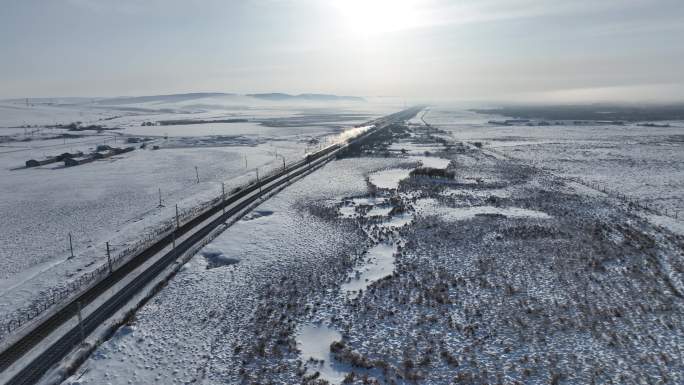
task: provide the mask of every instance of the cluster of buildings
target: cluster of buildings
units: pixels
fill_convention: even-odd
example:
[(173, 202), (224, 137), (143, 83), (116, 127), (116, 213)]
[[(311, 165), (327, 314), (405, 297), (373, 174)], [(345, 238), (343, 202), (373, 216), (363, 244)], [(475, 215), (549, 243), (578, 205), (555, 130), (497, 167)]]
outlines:
[(63, 161), (65, 166), (68, 167), (75, 166), (91, 162), (98, 159), (104, 159), (116, 155), (133, 151), (134, 147), (117, 148), (106, 145), (98, 145), (94, 152), (85, 155), (83, 152), (65, 153), (40, 160), (31, 159), (26, 162), (26, 168), (30, 168)]

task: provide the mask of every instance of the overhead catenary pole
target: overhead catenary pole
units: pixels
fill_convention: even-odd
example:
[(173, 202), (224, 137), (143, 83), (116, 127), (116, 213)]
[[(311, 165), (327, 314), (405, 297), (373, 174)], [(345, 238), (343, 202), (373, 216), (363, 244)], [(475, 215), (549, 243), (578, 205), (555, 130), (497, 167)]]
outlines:
[(68, 234), (69, 241), (70, 253), (70, 258), (74, 258), (73, 245), (72, 240), (72, 236), (70, 232)]
[(106, 242), (106, 251), (108, 262), (109, 269), (110, 275), (112, 272), (112, 264), (110, 252), (110, 247), (109, 242)]
[(176, 218), (176, 227), (178, 230), (179, 226), (179, 215), (178, 204), (176, 204), (175, 206), (176, 216), (175, 214)]
[(259, 178), (259, 173), (258, 168), (254, 169), (256, 170), (256, 174), (257, 184), (259, 187), (259, 192), (261, 195), (262, 191), (261, 184)]
[(222, 213), (225, 214), (225, 183), (223, 182), (221, 183), (222, 187)]

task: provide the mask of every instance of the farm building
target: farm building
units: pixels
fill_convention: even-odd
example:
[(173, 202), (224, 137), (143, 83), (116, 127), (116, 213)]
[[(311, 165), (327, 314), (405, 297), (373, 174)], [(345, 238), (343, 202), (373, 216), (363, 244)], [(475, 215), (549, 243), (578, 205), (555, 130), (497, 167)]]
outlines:
[(87, 157), (69, 158), (65, 158), (64, 161), (66, 167), (70, 167), (80, 165), (94, 161), (97, 158), (93, 157), (89, 157), (91, 156)]
[(62, 161), (66, 159), (67, 158), (72, 158), (81, 157), (84, 155), (83, 152), (82, 152), (78, 151), (80, 152), (70, 153), (66, 152), (59, 155), (56, 158), (57, 161)]
[(25, 162), (27, 168), (35, 167), (48, 164), (53, 163), (58, 161), (58, 159), (54, 157), (50, 157), (42, 160), (39, 160), (31, 159)]
[(131, 146), (123, 148), (113, 148), (112, 151), (115, 154), (120, 154), (130, 152), (134, 150), (135, 148)]
[(85, 157), (82, 156), (82, 152), (80, 157), (67, 157), (63, 159), (66, 167), (70, 167), (80, 165), (91, 162), (95, 160), (108, 158), (116, 155), (133, 151), (134, 147), (117, 148), (113, 148), (106, 146), (110, 149), (103, 152), (94, 152)]
[(53, 163), (60, 161), (63, 161), (68, 158), (74, 158), (83, 156), (83, 152), (79, 152), (71, 153), (66, 152), (56, 156), (52, 156), (42, 160), (38, 160), (32, 159), (26, 161), (26, 168), (35, 167), (48, 164)]

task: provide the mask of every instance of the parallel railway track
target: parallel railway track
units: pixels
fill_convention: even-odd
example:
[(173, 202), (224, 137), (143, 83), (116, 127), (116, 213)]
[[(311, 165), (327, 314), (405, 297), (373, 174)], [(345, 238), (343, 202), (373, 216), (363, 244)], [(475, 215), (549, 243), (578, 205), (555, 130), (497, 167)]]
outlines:
[(398, 121), (408, 120), (419, 112), (421, 108), (415, 107), (369, 122), (375, 127), (343, 143), (335, 144), (316, 152), (278, 172), (246, 187), (206, 210), (161, 238), (96, 284), (66, 304), (57, 312), (40, 323), (31, 331), (0, 353), (0, 374), (11, 367), (37, 346), (46, 338), (78, 314), (79, 307), (90, 304), (153, 258), (178, 239), (189, 233), (189, 236), (163, 255), (83, 319), (82, 324), (83, 330), (77, 326), (67, 331), (35, 357), (6, 382), (7, 385), (34, 384), (51, 368), (63, 359), (82, 342), (82, 334), (88, 335), (115, 314), (180, 257), (219, 226), (247, 208), (261, 197), (330, 160), (350, 144), (361, 141)]

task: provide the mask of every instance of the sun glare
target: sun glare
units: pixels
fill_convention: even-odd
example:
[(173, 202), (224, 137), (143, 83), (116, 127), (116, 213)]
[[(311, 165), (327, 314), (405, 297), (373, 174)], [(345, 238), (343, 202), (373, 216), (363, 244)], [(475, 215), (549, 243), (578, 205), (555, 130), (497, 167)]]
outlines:
[(370, 36), (399, 31), (409, 28), (417, 24), (416, 5), (416, 1), (412, 0), (339, 0), (334, 3), (344, 21), (348, 26), (351, 33), (357, 36)]

